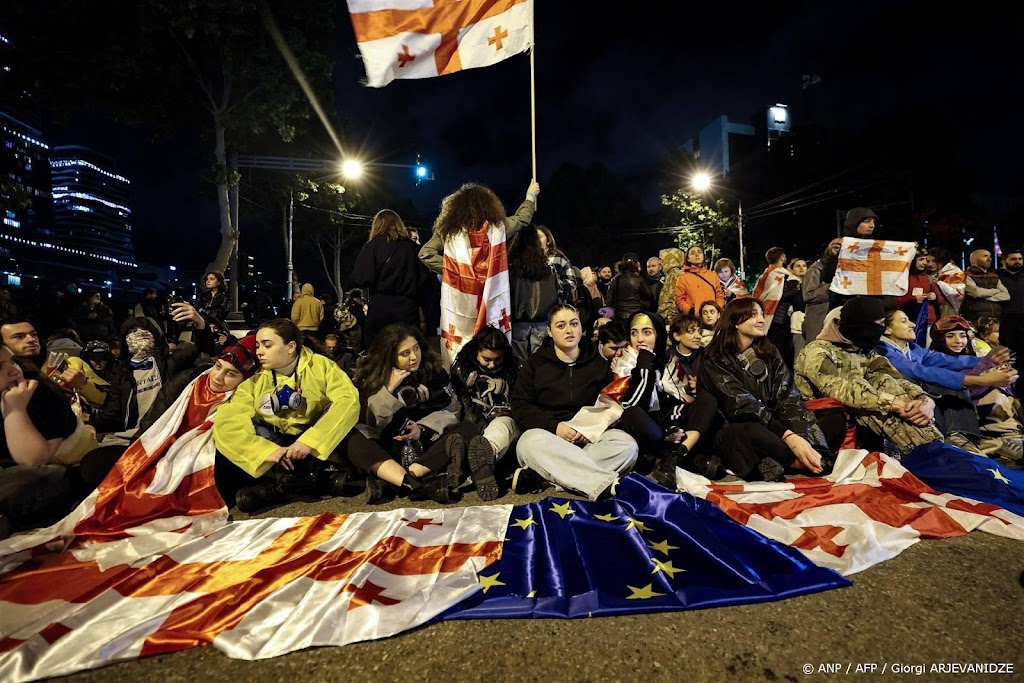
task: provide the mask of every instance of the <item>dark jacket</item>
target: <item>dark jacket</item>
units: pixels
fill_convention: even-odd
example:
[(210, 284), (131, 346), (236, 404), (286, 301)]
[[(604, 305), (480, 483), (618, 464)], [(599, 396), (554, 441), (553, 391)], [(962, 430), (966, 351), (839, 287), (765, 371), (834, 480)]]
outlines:
[(572, 419), (582, 406), (594, 405), (599, 394), (611, 380), (611, 371), (609, 363), (602, 359), (592, 341), (585, 337), (580, 340), (580, 352), (575, 363), (566, 363), (557, 357), (552, 339), (548, 337), (537, 352), (530, 356), (520, 370), (512, 395), (511, 404), (514, 419), (525, 429), (540, 428), (555, 433), (558, 423)]
[(759, 422), (781, 438), (788, 429), (803, 437), (818, 451), (829, 452), (824, 435), (794, 384), (792, 374), (776, 349), (772, 348), (770, 356), (765, 360), (768, 370), (766, 379), (761, 382), (742, 364), (737, 354), (730, 354), (723, 358), (712, 358), (704, 355), (698, 375), (698, 391), (709, 391), (718, 403), (720, 416), (728, 423)]
[(613, 279), (609, 286), (606, 298), (606, 303), (615, 309), (616, 318), (625, 320), (642, 311), (656, 311), (656, 299), (645, 279), (637, 273), (623, 272)]
[[(407, 405), (396, 412), (389, 423), (381, 429), (379, 442), (393, 451), (401, 447), (393, 438), (400, 433), (407, 419), (416, 422), (433, 413), (444, 410), (452, 404), (452, 392), (450, 379), (447, 372), (439, 368), (437, 372), (429, 375), (422, 369), (406, 377), (393, 394)], [(427, 427), (421, 424), (422, 435), (420, 440), (424, 443), (431, 442), (436, 434)], [(419, 385), (425, 386), (428, 391), (426, 400), (421, 400), (415, 393)], [(408, 396), (408, 400), (402, 398)]]
[(418, 254), (419, 246), (414, 242), (407, 239), (388, 241), (383, 237), (377, 237), (365, 244), (359, 253), (353, 268), (352, 279), (355, 286), (369, 291), (372, 309), (374, 296), (400, 296), (412, 299), (418, 303), (421, 289), (425, 286), (430, 271), (419, 261)]
[[(127, 318), (122, 325), (120, 337), (125, 356), (116, 366), (112, 366), (109, 391), (102, 407), (90, 423), (99, 432), (115, 432), (124, 431), (144, 422), (151, 425), (179, 394), (175, 395), (161, 408), (160, 396), (165, 388), (177, 386), (179, 393), (195, 375), (189, 376), (187, 380), (178, 374), (188, 375), (193, 372), (200, 357), (200, 350), (194, 343), (179, 343), (173, 353), (169, 353), (164, 335), (155, 322), (148, 318)], [(127, 353), (127, 332), (134, 327), (141, 327), (152, 332), (156, 341), (154, 360), (161, 377), (161, 392), (146, 415), (139, 416), (135, 392), (136, 386), (134, 375)]]
[(490, 372), (481, 369), (474, 359), (462, 353), (451, 366), (451, 385), (462, 406), (462, 419), (473, 422), (482, 428), (486, 426), (494, 416), (490, 414), (494, 407), (509, 407), (513, 389), (516, 383), (516, 363), (508, 356), (500, 369)]
[(1001, 303), (1002, 309), (1002, 319), (1010, 318), (1019, 320), (1024, 317), (1024, 270), (1013, 273), (1004, 268), (1000, 268), (997, 272), (999, 279), (1009, 292), (1010, 296), (1009, 300)]
[[(993, 301), (987, 298), (978, 298), (967, 293), (960, 308), (960, 315), (967, 320), (976, 325), (982, 317), (991, 317), (1001, 319), (1002, 307), (1000, 301)], [(978, 267), (970, 266), (966, 272), (969, 278), (978, 289), (991, 290), (997, 290), (1003, 279), (993, 270), (985, 271)], [(993, 297), (994, 294), (986, 294)]]
[(551, 309), (559, 303), (559, 283), (554, 270), (549, 269), (546, 278), (536, 281), (510, 273), (510, 284), (513, 321), (518, 323), (527, 322), (545, 322)]
[(211, 315), (220, 320), (224, 320), (228, 314), (230, 305), (227, 292), (222, 288), (218, 287), (217, 293), (213, 293), (208, 289), (203, 292), (200, 297), (200, 303), (198, 309), (199, 313), (205, 318)]

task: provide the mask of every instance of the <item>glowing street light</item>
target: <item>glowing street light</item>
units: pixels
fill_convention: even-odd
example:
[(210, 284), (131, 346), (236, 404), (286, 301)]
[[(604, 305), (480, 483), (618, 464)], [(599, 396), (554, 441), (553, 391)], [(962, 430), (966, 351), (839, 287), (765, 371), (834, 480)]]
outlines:
[[(742, 202), (740, 198), (726, 193), (717, 188), (715, 189), (720, 193), (729, 196), (736, 200), (738, 205), (738, 218), (737, 222), (738, 230), (739, 256), (739, 271), (745, 275), (745, 265), (743, 231), (743, 217)], [(701, 171), (694, 174), (691, 178), (691, 187), (696, 191), (702, 193), (709, 191), (712, 187), (713, 181), (712, 177), (709, 173)]]
[(363, 164), (357, 160), (351, 159), (347, 159), (341, 163), (341, 169), (342, 173), (346, 178), (353, 179), (360, 177), (363, 172)]

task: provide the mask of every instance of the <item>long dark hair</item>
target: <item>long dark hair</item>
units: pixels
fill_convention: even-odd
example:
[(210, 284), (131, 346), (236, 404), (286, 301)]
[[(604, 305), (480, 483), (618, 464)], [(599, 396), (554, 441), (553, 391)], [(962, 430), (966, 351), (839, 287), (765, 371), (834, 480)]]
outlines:
[(421, 377), (432, 377), (443, 369), (439, 354), (435, 347), (428, 345), (419, 329), (406, 323), (393, 323), (383, 328), (376, 336), (364, 355), (359, 358), (354, 372), (353, 381), (364, 398), (368, 398), (385, 386), (395, 365), (398, 349), (401, 343), (410, 337), (414, 338), (419, 346), (422, 356), (419, 368), (415, 374)]
[(532, 281), (543, 281), (551, 275), (551, 269), (547, 261), (547, 256), (541, 247), (537, 229), (532, 226), (527, 226), (513, 237), (510, 241), (508, 253), (509, 269), (510, 275)]
[(377, 212), (373, 219), (368, 240), (372, 240), (378, 237), (383, 237), (388, 241), (396, 241), (402, 239), (411, 239), (409, 232), (402, 219), (395, 211), (388, 209), (384, 209)]
[(547, 251), (548, 255), (559, 255), (564, 256), (564, 254), (558, 247), (556, 243), (555, 238), (551, 230), (545, 225), (537, 224), (536, 229), (545, 235), (547, 242)]
[[(714, 329), (713, 337), (705, 351), (708, 359), (721, 359), (741, 353), (737, 326), (755, 315), (755, 309), (764, 309), (761, 303), (757, 298), (751, 297), (732, 299), (724, 307), (720, 318)], [(754, 340), (751, 347), (757, 356), (763, 360), (771, 356), (775, 347), (769, 339), (765, 336)]]
[(505, 221), (507, 216), (504, 207), (498, 197), (490, 188), (476, 183), (465, 183), (457, 191), (443, 198), (439, 214), (433, 225), (433, 232), (443, 243), (449, 238), (464, 232), (475, 231), (481, 228), (485, 221), (493, 225)]
[(226, 290), (226, 281), (225, 277), (223, 273), (219, 271), (208, 271), (204, 276), (204, 287), (205, 285), (205, 279), (210, 275), (214, 275), (217, 281), (217, 291), (222, 292)]
[(453, 364), (469, 368), (478, 368), (476, 360), (477, 353), (482, 350), (498, 352), (503, 354), (503, 362), (502, 369), (514, 380), (517, 373), (517, 364), (514, 359), (512, 347), (505, 333), (492, 325), (487, 325), (465, 344), (459, 352)]

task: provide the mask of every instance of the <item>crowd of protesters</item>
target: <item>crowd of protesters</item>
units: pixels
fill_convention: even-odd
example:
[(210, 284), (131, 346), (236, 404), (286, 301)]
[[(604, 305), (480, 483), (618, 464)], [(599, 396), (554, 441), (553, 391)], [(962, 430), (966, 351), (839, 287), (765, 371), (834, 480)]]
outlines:
[[(788, 474), (828, 475), (840, 449), (855, 444), (899, 457), (921, 444), (940, 441), (1017, 467), (1024, 458), (1016, 363), (1024, 321), (1024, 274), (1021, 250), (1007, 250), (997, 270), (988, 251), (974, 251), (965, 272), (941, 249), (917, 249), (906, 295), (840, 297), (830, 289), (842, 250), (841, 237), (824, 243), (819, 257), (792, 258), (780, 247), (769, 249), (750, 288), (730, 258), (707, 261), (705, 245), (666, 248), (644, 260), (628, 251), (614, 264), (577, 265), (556, 244), (556, 229), (533, 221), (540, 187), (533, 181), (520, 208), (510, 217), (487, 187), (468, 186), (446, 199), (432, 238), (424, 245), (395, 211), (379, 211), (352, 273), (353, 288), (336, 304), (302, 283), (288, 307), (257, 299), (248, 309), (248, 334), (235, 336), (227, 322), (230, 305), (223, 273), (208, 272), (198, 301), (163, 300), (149, 288), (118, 317), (95, 291), (71, 307), (60, 296), (23, 309), (0, 287), (0, 409), (0, 536), (57, 520), (100, 483), (129, 445), (153, 425), (198, 377), (223, 401), (214, 419), (217, 486), (228, 505), (250, 513), (300, 497), (364, 494), (367, 505), (400, 496), (448, 504), (472, 489), (484, 500), (556, 486), (596, 500), (615, 495), (620, 476), (636, 470), (674, 489), (678, 467), (715, 479), (782, 481)], [(492, 230), (500, 225), (507, 239), (511, 329), (481, 328), (448, 364), (440, 356), (441, 269), (449, 234)], [(869, 208), (848, 211), (844, 235), (879, 240), (877, 217)]]

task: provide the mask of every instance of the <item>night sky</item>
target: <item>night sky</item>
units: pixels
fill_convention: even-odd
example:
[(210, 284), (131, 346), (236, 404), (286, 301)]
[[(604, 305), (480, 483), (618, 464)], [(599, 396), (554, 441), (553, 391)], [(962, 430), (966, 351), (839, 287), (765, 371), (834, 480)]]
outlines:
[[(790, 106), (796, 126), (813, 121), (835, 129), (856, 130), (880, 115), (915, 108), (954, 122), (952, 139), (934, 140), (976, 173), (985, 192), (1019, 197), (1022, 183), (1020, 164), (1024, 147), (1014, 125), (1020, 116), (1020, 24), (963, 6), (946, 15), (920, 4), (883, 2), (762, 4), (742, 11), (727, 3), (680, 4), (671, 12), (628, 5), (597, 11), (598, 4), (538, 1), (536, 5), (537, 141), (542, 221), (544, 180), (563, 163), (603, 163), (654, 211), (658, 203), (658, 167), (665, 157), (719, 114), (744, 124), (763, 106), (779, 102)], [(396, 81), (379, 90), (359, 85), (364, 73), (344, 6), (339, 2), (335, 105), (337, 121), (345, 120), (346, 147), (378, 161), (412, 163), (418, 153), (431, 163), (436, 180), (416, 186), (395, 172), (387, 179), (431, 221), (441, 198), (467, 180), (489, 184), (513, 210), (530, 180), (530, 129), (529, 56), (523, 53), (493, 67), (417, 81)], [(172, 141), (151, 142), (151, 130), (114, 125), (102, 111), (76, 111), (68, 126), (52, 126), (46, 131), (54, 144), (85, 144), (113, 156), (134, 185), (137, 249), (140, 260), (160, 262), (167, 253), (179, 253), (182, 236), (194, 236), (193, 249), (176, 257), (185, 267), (201, 267), (215, 253), (217, 216), (210, 192), (202, 190), (208, 151), (197, 130), (205, 121), (185, 122)], [(279, 255), (273, 224), (252, 219), (250, 229), (267, 238), (258, 254), (268, 261)], [(802, 90), (802, 74), (820, 75), (821, 82)], [(246, 197), (243, 184), (243, 199), (252, 209), (260, 206), (258, 197)], [(610, 257), (622, 251), (621, 245), (608, 245)]]

